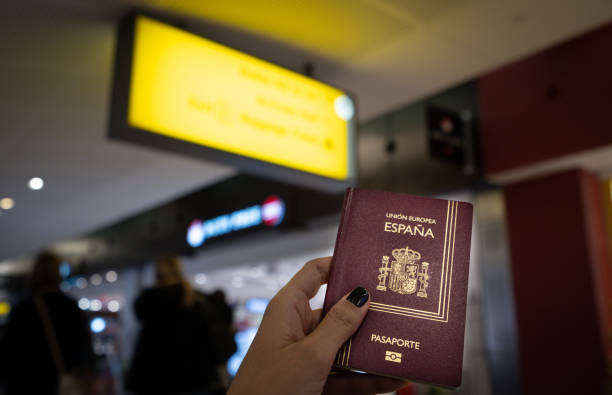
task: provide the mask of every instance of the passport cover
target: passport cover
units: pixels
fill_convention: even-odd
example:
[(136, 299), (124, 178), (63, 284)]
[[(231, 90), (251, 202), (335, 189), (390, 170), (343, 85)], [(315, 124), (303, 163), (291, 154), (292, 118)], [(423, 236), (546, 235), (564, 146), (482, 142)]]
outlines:
[(370, 293), (370, 310), (359, 329), (340, 349), (334, 362), (335, 367), (457, 388), (461, 384), (472, 218), (473, 206), (468, 203), (380, 191), (348, 188), (345, 195), (324, 304), (324, 315), (338, 301), (358, 286), (364, 286)]

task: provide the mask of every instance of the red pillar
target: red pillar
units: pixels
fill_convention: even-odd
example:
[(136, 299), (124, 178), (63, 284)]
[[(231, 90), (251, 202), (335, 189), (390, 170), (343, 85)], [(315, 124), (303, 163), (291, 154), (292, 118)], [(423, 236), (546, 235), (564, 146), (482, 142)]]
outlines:
[(518, 327), (523, 394), (603, 394), (607, 371), (606, 350), (605, 284), (607, 280), (601, 269), (609, 266), (601, 190), (595, 176), (579, 169), (512, 184), (504, 188), (507, 210), (508, 228)]

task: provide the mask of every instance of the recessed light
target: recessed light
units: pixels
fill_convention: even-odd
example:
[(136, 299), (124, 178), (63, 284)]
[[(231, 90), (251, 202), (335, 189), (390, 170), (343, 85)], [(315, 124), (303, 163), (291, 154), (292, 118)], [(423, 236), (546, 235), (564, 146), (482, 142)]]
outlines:
[(207, 280), (207, 276), (203, 273), (199, 273), (195, 275), (195, 282), (200, 285), (206, 284), (208, 279)]
[(78, 302), (78, 307), (82, 310), (88, 310), (90, 306), (90, 301), (86, 298), (80, 298)]
[(87, 281), (85, 278), (81, 277), (76, 280), (76, 284), (77, 288), (82, 289), (86, 288), (87, 286)]
[(120, 308), (120, 305), (118, 301), (116, 300), (110, 300), (107, 304), (107, 309), (111, 312), (118, 312)]
[(90, 321), (90, 327), (91, 331), (95, 333), (99, 333), (103, 332), (106, 327), (106, 323), (105, 319), (100, 317), (97, 317)]
[(90, 310), (95, 311), (100, 311), (102, 308), (102, 303), (100, 300), (96, 299), (92, 299), (90, 302), (90, 307), (89, 305)]
[(38, 177), (34, 177), (29, 180), (28, 185), (31, 190), (38, 190), (42, 189), (44, 185), (44, 181), (40, 178)]
[(233, 278), (232, 278), (231, 282), (232, 286), (236, 288), (240, 288), (243, 287), (244, 283), (244, 281), (241, 277), (237, 276)]
[(113, 282), (117, 281), (118, 275), (114, 270), (111, 270), (106, 273), (105, 277), (107, 281), (112, 283)]
[(10, 198), (7, 197), (0, 200), (0, 208), (4, 210), (9, 210), (13, 208), (15, 204), (14, 200)]
[(98, 286), (102, 284), (103, 279), (101, 275), (99, 274), (93, 274), (90, 278), (90, 283), (95, 286)]

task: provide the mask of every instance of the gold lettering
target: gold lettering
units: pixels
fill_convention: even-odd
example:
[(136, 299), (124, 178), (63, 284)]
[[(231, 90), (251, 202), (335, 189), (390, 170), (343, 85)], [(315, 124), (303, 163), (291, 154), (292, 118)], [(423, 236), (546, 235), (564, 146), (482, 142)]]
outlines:
[(385, 214), (386, 218), (390, 218), (402, 220), (412, 222), (416, 222), (432, 224), (436, 225), (436, 220), (432, 218), (413, 216), (408, 216), (404, 214), (398, 213), (388, 213), (388, 212)]
[(412, 226), (408, 224), (389, 222), (388, 221), (384, 223), (384, 231), (387, 232), (409, 234), (413, 236), (428, 237), (435, 238), (434, 234), (431, 228), (427, 228), (427, 230), (420, 224)]
[(421, 236), (422, 238), (424, 235), (424, 230), (423, 226), (419, 224), (415, 228), (415, 233)]
[(378, 334), (372, 333), (370, 341), (375, 343), (388, 344), (394, 346), (402, 347), (406, 348), (420, 350), (420, 342), (412, 340), (390, 337), (383, 335), (382, 336)]
[(384, 231), (387, 232), (391, 232), (390, 225), (393, 223), (389, 222), (385, 222)]

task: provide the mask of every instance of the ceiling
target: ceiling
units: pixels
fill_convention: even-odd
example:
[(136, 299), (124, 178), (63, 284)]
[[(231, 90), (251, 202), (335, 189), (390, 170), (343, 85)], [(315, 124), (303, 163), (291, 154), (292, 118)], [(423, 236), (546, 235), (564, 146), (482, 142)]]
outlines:
[[(518, 0), (510, 2), (487, 0), (365, 0), (259, 1), (239, 0), (213, 1), (189, 0), (35, 0), (26, 2), (15, 0), (0, 2), (0, 197), (11, 196), (16, 202), (14, 209), (0, 213), (0, 259), (19, 257), (59, 240), (73, 238), (236, 173), (234, 168), (108, 140), (106, 134), (114, 42), (114, 30), (120, 16), (135, 5), (181, 16), (188, 28), (207, 34), (212, 38), (298, 71), (307, 63), (314, 64), (314, 76), (357, 94), (361, 120), (369, 119), (612, 21), (612, 0)], [(46, 180), (43, 191), (28, 191), (27, 179), (36, 176)]]

